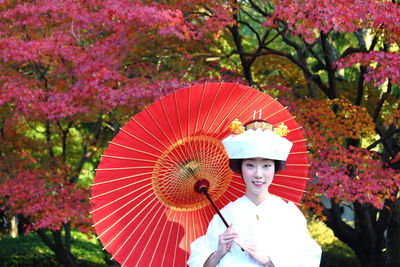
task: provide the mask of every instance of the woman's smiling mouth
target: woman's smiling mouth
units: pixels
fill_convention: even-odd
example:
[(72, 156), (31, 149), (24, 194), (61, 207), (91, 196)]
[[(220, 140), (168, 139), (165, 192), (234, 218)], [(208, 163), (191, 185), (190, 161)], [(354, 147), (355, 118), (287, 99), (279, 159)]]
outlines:
[(265, 184), (265, 182), (261, 181), (252, 181), (252, 182), (254, 185), (259, 187)]

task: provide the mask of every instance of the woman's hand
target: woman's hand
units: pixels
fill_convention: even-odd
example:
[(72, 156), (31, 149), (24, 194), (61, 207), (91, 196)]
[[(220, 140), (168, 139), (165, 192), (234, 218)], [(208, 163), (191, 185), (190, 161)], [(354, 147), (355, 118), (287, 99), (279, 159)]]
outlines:
[(217, 251), (215, 252), (216, 254), (221, 256), (221, 258), (230, 250), (234, 242), (238, 235), (237, 234), (234, 230), (233, 227), (232, 223), (220, 236), (219, 234), (219, 239)]
[(232, 223), (219, 237), (217, 250), (209, 256), (203, 266), (206, 267), (212, 267), (216, 266), (219, 262), (231, 248), (238, 235), (237, 234), (233, 229)]
[(255, 260), (259, 263), (266, 266), (270, 267), (274, 267), (274, 265), (269, 257), (269, 256), (264, 255), (259, 252), (255, 244), (242, 242), (238, 239), (234, 241), (236, 242), (235, 243), (245, 251)]

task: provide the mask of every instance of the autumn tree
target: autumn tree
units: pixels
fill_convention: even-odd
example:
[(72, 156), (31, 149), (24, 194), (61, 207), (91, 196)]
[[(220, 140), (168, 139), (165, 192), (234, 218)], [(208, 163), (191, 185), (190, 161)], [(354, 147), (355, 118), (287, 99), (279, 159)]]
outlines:
[[(93, 177), (93, 169), (99, 158), (99, 154), (126, 119), (151, 101), (175, 88), (181, 87), (183, 79), (178, 63), (174, 65), (176, 73), (167, 77), (164, 73), (161, 52), (158, 62), (155, 56), (147, 58), (146, 43), (157, 43), (164, 36), (171, 36), (170, 42), (184, 39), (180, 21), (182, 17), (180, 10), (170, 10), (156, 3), (143, 4), (135, 1), (61, 1), (0, 1), (0, 152), (0, 210), (9, 216), (18, 216), (24, 220), (27, 232), (35, 231), (64, 266), (76, 266), (76, 259), (71, 253), (71, 228), (88, 232), (90, 224), (88, 178)], [(177, 49), (177, 45), (169, 47), (170, 51)]]
[[(400, 206), (398, 198), (399, 139), (399, 8), (397, 2), (372, 0), (362, 1), (297, 1), (291, 0), (275, 1), (255, 0), (233, 1), (184, 0), (164, 1), (95, 0), (83, 1), (58, 0), (54, 1), (0, 1), (0, 139), (0, 199), (2, 210), (11, 215), (19, 214), (26, 219), (28, 231), (36, 231), (64, 265), (74, 265), (75, 261), (70, 252), (70, 228), (87, 226), (88, 207), (85, 177), (92, 177), (88, 170), (96, 165), (100, 153), (125, 120), (159, 96), (190, 82), (201, 82), (209, 80), (242, 81), (280, 97), (302, 121), (309, 143), (311, 168), (309, 193), (305, 203), (321, 216), (338, 237), (353, 249), (363, 266), (378, 266), (384, 263), (400, 263), (400, 242), (396, 241), (400, 231)], [(355, 214), (355, 223), (352, 227), (342, 219), (341, 209), (342, 205), (351, 205)], [(324, 206), (316, 196), (329, 198), (329, 205)]]
[[(291, 0), (277, 1), (251, 0), (241, 1), (174, 1), (172, 5), (182, 10), (193, 38), (203, 38), (210, 47), (205, 59), (212, 61), (216, 69), (223, 68), (239, 71), (249, 84), (279, 96), (302, 121), (309, 143), (311, 169), (310, 176), (311, 180), (308, 197), (305, 203), (317, 213), (334, 232), (337, 237), (352, 248), (363, 266), (380, 266), (400, 263), (400, 257), (399, 176), (399, 95), (400, 69), (399, 41), (400, 9), (397, 1), (379, 1), (375, 0), (361, 1), (295, 1)], [(348, 224), (342, 217), (342, 208), (346, 205), (354, 210), (354, 225)], [(324, 206), (319, 200), (324, 197), (330, 200)]]

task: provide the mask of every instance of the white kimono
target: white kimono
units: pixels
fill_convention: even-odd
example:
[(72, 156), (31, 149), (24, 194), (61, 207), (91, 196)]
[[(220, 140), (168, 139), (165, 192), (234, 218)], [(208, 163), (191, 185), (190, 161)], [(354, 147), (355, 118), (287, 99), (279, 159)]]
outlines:
[[(238, 234), (239, 239), (243, 242), (250, 242), (256, 245), (257, 249), (268, 255), (276, 267), (315, 267), (319, 266), (321, 257), (321, 248), (309, 235), (305, 218), (299, 209), (291, 202), (287, 203), (277, 196), (270, 195), (268, 198), (258, 205), (256, 205), (245, 196), (242, 197), (224, 207), (221, 212), (228, 224), (233, 224), (233, 228)], [(217, 248), (219, 235), (225, 231), (226, 227), (218, 215), (215, 215), (210, 223), (206, 234), (194, 241), (191, 245), (191, 254), (187, 264), (192, 267), (202, 267), (206, 260)], [(234, 244), (226, 255), (222, 258), (217, 266), (222, 267), (232, 267), (263, 266), (256, 262), (253, 258)]]

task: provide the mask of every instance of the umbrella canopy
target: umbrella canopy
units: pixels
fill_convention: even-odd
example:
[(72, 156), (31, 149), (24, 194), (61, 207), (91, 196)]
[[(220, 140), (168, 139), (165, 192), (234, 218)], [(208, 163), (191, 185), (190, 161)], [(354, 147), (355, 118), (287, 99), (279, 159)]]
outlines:
[(229, 160), (220, 141), (230, 134), (228, 127), (235, 118), (244, 123), (253, 119), (256, 110), (258, 117), (276, 126), (283, 121), (290, 131), (286, 138), (294, 144), (287, 160), (287, 166), (285, 170), (276, 175), (270, 187), (270, 192), (286, 200), (299, 203), (303, 194), (308, 172), (307, 152), (303, 135), (293, 116), (274, 98), (255, 89), (243, 85), (227, 83), (210, 83), (181, 89), (158, 100), (133, 117), (114, 138), (105, 152), (98, 167), (92, 190), (92, 213), (96, 232), (103, 245), (122, 266), (185, 266), (190, 252), (190, 243), (205, 233), (209, 222), (215, 213), (205, 196), (196, 192), (193, 187), (200, 178), (209, 182), (208, 194), (219, 209), (244, 194), (245, 188), (242, 178), (231, 171), (228, 165)]

